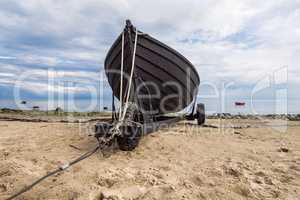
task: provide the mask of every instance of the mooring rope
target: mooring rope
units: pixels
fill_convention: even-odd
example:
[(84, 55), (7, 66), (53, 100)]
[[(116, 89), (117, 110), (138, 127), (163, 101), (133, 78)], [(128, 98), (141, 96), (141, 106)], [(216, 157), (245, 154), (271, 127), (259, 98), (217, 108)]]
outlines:
[(124, 32), (123, 30), (122, 37), (122, 45), (121, 60), (121, 70), (120, 85), (120, 106), (119, 115), (119, 119), (121, 118), (122, 110), (123, 93), (123, 75), (124, 71), (123, 73), (124, 63)]
[(67, 164), (61, 166), (57, 169), (51, 172), (35, 181), (31, 184), (28, 186), (27, 186), (15, 194), (6, 199), (7, 200), (12, 200), (18, 197), (24, 193), (30, 190), (35, 186), (41, 182), (49, 177), (50, 177), (60, 172), (64, 171), (73, 165), (85, 159), (86, 159), (91, 156), (95, 153), (100, 149), (100, 145), (97, 146), (97, 147), (90, 151), (84, 154), (78, 158), (74, 160)]
[(123, 121), (125, 117), (127, 111), (129, 98), (130, 97), (132, 81), (133, 77), (133, 73), (135, 68), (135, 60), (136, 54), (137, 42), (138, 36), (138, 32), (136, 29), (135, 34), (136, 32), (135, 37), (135, 39), (133, 55), (132, 60), (131, 72), (130, 76), (128, 89), (127, 94), (126, 100), (124, 106), (124, 112), (123, 110), (121, 121)]
[[(128, 106), (132, 87), (132, 83), (135, 66), (135, 61), (137, 45), (138, 36), (139, 34), (137, 30), (135, 30), (135, 39), (133, 52), (132, 57), (132, 63), (131, 70), (128, 87), (126, 99), (124, 103), (124, 108), (122, 109), (120, 109), (119, 118), (118, 120), (111, 129), (110, 132), (110, 137), (105, 139), (105, 141), (102, 141), (106, 143), (110, 141), (116, 136), (120, 136), (122, 133), (120, 129), (121, 126), (125, 124), (123, 123), (129, 123), (125, 119), (129, 105)], [(121, 77), (123, 77), (124, 65), (123, 66), (124, 58), (123, 56), (124, 52), (124, 33), (123, 31), (122, 38), (122, 47), (121, 66)], [(122, 106), (123, 102), (123, 97), (122, 99), (123, 93), (122, 96), (120, 94), (120, 107)], [(121, 83), (123, 84), (121, 79)]]

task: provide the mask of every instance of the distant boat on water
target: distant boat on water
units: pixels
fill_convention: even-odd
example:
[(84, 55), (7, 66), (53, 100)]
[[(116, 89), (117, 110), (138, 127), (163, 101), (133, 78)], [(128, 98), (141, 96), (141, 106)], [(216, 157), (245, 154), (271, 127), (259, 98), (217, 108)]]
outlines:
[(247, 104), (244, 102), (235, 102), (235, 106), (245, 106)]

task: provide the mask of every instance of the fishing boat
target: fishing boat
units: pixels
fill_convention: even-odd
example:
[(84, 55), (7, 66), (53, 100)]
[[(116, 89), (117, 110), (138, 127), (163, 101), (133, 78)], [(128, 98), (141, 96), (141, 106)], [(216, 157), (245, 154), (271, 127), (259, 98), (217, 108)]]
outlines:
[[(95, 136), (102, 146), (110, 146), (116, 137), (120, 149), (128, 151), (134, 149), (138, 144), (141, 137), (146, 134), (152, 133), (160, 128), (177, 122), (183, 118), (177, 115), (170, 116), (166, 114), (175, 113), (184, 109), (193, 103), (192, 112), (183, 119), (192, 120), (197, 119), (199, 126), (205, 122), (204, 105), (196, 104), (196, 96), (200, 82), (199, 76), (193, 64), (177, 51), (147, 34), (140, 31), (127, 19), (125, 28), (113, 44), (108, 53), (105, 60), (105, 72), (113, 92), (112, 106), (113, 110), (112, 119), (112, 123), (104, 122), (99, 122), (96, 126), (96, 132)], [(115, 96), (119, 101), (119, 109), (115, 110)]]
[(244, 102), (235, 102), (235, 106), (245, 106), (247, 104)]
[[(125, 28), (113, 44), (108, 53), (105, 60), (105, 69), (108, 81), (113, 91), (113, 95), (119, 99), (123, 105), (129, 90), (131, 90), (129, 100), (137, 102), (142, 110), (151, 111), (157, 115), (177, 112), (182, 110), (192, 103), (198, 91), (200, 80), (199, 76), (193, 64), (177, 51), (147, 34), (140, 31), (127, 19)], [(135, 98), (138, 96), (145, 98)], [(130, 78), (133, 79), (131, 84)]]

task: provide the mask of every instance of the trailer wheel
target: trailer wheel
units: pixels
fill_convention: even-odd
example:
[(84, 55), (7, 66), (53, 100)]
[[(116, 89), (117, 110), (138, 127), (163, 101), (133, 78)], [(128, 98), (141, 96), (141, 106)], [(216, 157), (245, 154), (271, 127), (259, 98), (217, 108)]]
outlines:
[(135, 149), (137, 147), (142, 136), (142, 129), (140, 126), (132, 125), (130, 126), (126, 126), (122, 127), (122, 130), (123, 134), (117, 138), (117, 140), (120, 150), (127, 151), (131, 151)]
[(200, 103), (201, 104), (197, 104), (197, 111), (196, 115), (197, 119), (197, 124), (199, 125), (203, 125), (205, 122), (206, 117), (205, 114), (205, 108), (204, 104)]
[(140, 140), (140, 138), (136, 137), (133, 138), (129, 137), (118, 137), (117, 140), (120, 150), (125, 151), (131, 151), (135, 149), (138, 145)]

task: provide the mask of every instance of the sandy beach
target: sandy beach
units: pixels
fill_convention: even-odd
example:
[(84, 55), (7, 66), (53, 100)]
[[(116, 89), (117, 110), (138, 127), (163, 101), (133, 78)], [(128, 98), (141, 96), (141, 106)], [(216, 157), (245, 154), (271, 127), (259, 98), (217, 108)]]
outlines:
[[(51, 177), (23, 195), (18, 199), (89, 199), (93, 200), (110, 199), (175, 199), (297, 199), (300, 195), (300, 134), (299, 136), (300, 122), (288, 122), (289, 126), (285, 133), (281, 133), (275, 128), (260, 120), (210, 120), (206, 123), (218, 127), (200, 127), (190, 122), (180, 122), (175, 126), (167, 130), (163, 130), (144, 137), (137, 149), (131, 152), (124, 152), (117, 150), (112, 150), (104, 155), (98, 152), (94, 155), (61, 173)], [(38, 123), (10, 121), (0, 121), (0, 199), (4, 199), (50, 171), (92, 149), (97, 145), (95, 138), (89, 135), (87, 124), (49, 123)]]

